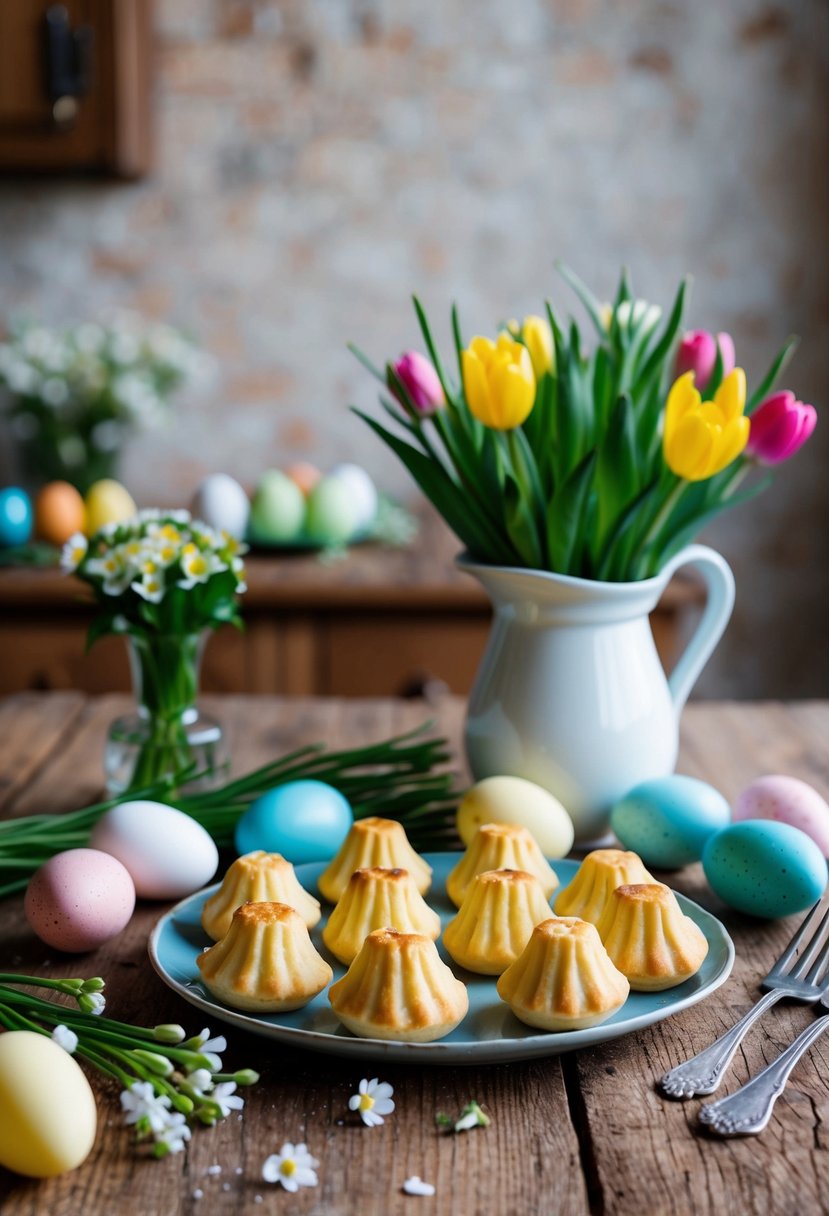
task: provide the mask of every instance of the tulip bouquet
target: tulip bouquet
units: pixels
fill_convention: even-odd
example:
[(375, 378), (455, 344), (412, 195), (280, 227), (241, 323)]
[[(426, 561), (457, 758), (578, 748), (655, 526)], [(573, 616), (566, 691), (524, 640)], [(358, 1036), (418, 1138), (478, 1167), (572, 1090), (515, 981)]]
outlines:
[(547, 303), (546, 314), (506, 323), (496, 337), (463, 338), (457, 311), (451, 313), (457, 368), (453, 376), (442, 360), (420, 302), (413, 301), (429, 358), (412, 351), (380, 370), (354, 346), (353, 352), (385, 387), (380, 402), (399, 432), (356, 410), (403, 462), (418, 484), (477, 561), (610, 581), (631, 581), (651, 577), (717, 513), (746, 500), (768, 485), (768, 475), (743, 484), (752, 471), (787, 460), (810, 437), (817, 412), (787, 391), (770, 394), (796, 343), (789, 339), (751, 395), (729, 336), (681, 330), (688, 283), (682, 282), (665, 322), (660, 308), (633, 297), (627, 275), (623, 272), (613, 304), (603, 304), (564, 266), (558, 268), (581, 300), (598, 338), (589, 353), (576, 320), (563, 321)]

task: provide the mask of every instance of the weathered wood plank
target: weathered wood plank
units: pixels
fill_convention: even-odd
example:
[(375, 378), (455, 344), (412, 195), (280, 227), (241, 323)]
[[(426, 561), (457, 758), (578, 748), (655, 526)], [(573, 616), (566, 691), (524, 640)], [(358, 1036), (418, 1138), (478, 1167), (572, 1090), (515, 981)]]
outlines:
[(0, 809), (12, 803), (22, 787), (32, 780), (62, 740), (72, 729), (84, 706), (85, 698), (80, 693), (59, 693), (47, 698), (35, 693), (22, 693), (0, 701)]

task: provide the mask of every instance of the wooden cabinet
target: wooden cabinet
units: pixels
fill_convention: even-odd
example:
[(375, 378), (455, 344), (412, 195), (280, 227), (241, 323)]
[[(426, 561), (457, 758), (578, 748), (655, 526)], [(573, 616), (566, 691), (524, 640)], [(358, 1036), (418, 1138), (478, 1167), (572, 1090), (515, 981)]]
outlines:
[(59, 5), (42, 0), (1, 0), (0, 5), (0, 171), (44, 171), (99, 170), (126, 177), (137, 177), (149, 169), (151, 149), (151, 109), (152, 33), (150, 0), (63, 0)]

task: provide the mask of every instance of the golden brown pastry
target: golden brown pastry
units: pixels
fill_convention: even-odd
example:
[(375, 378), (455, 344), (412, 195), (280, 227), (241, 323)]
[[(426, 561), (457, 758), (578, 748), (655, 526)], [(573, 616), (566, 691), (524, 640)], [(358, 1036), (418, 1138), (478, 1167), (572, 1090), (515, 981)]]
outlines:
[(708, 942), (702, 930), (688, 917), (683, 914), (673, 892), (662, 884), (653, 882), (648, 884), (622, 885), (614, 891), (598, 926), (598, 932), (613, 963), (628, 979), (634, 991), (658, 991), (676, 986), (694, 975), (700, 968), (708, 952)]
[(196, 960), (205, 987), (222, 1002), (235, 1008), (253, 1012), (282, 1012), (301, 1008), (322, 990), (333, 976), (332, 968), (315, 950), (301, 916), (293, 908), (278, 902), (248, 902), (235, 910), (228, 933), (222, 940), (203, 952)]
[(468, 995), (464, 985), (441, 960), (434, 942), (424, 935), (403, 933), (389, 928), (376, 930), (369, 934), (345, 976), (329, 988), (329, 1000), (336, 1015), (348, 1030), (361, 1037), (412, 1042), (430, 1042), (448, 1035), (462, 1020), (468, 1009)]
[(585, 857), (572, 881), (559, 892), (554, 902), (554, 909), (557, 916), (576, 917), (598, 924), (611, 894), (618, 886), (634, 883), (649, 883), (654, 881), (637, 854), (619, 849), (599, 849), (590, 853)]
[(468, 889), (457, 915), (444, 930), (444, 943), (448, 952), (458, 964), (479, 974), (500, 975), (522, 952), (536, 925), (550, 916), (551, 912), (540, 883), (534, 875), (519, 870), (501, 869), (476, 875)]
[(461, 906), (467, 890), (476, 875), (488, 871), (507, 869), (522, 871), (532, 874), (540, 881), (546, 900), (550, 898), (553, 891), (558, 885), (558, 879), (529, 830), (519, 825), (494, 823), (480, 825), (463, 856), (448, 876), (446, 886), (448, 896), (457, 907)]
[(524, 951), (497, 981), (498, 994), (522, 1022), (539, 1029), (556, 1032), (583, 1029), (604, 1022), (621, 1008), (629, 993), (629, 982), (612, 963), (594, 925), (581, 919), (552, 917), (536, 926)]
[(358, 869), (376, 867), (405, 869), (410, 873), (420, 894), (425, 895), (431, 884), (432, 868), (414, 851), (407, 838), (404, 828), (399, 822), (378, 817), (368, 817), (354, 822), (340, 849), (318, 881), (318, 887), (324, 898), (334, 904), (341, 898), (351, 876)]
[(425, 903), (409, 873), (399, 868), (370, 867), (353, 872), (345, 891), (332, 912), (323, 931), (323, 940), (330, 951), (347, 966), (353, 961), (368, 934), (378, 928), (393, 927), (403, 932), (418, 933), (435, 940), (440, 936), (440, 916)]
[(279, 854), (259, 850), (241, 856), (232, 863), (225, 875), (220, 887), (204, 904), (201, 919), (202, 926), (209, 937), (218, 942), (228, 932), (234, 911), (245, 902), (280, 902), (294, 908), (302, 917), (307, 928), (312, 929), (321, 918), (321, 907), (319, 902), (303, 888), (296, 877), (293, 865)]

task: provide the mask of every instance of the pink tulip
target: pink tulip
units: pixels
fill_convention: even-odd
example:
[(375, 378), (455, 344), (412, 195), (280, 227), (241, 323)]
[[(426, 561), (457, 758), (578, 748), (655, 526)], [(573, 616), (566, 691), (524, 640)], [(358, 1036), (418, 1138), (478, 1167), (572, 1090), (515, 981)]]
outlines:
[(746, 452), (761, 463), (771, 465), (779, 464), (793, 456), (812, 434), (817, 421), (817, 413), (813, 406), (797, 400), (791, 391), (780, 391), (768, 397), (751, 416), (751, 426)]
[(427, 416), (434, 414), (444, 403), (445, 399), (441, 383), (431, 362), (417, 351), (408, 351), (393, 366), (394, 372), (405, 387), (412, 404), (420, 415)]
[(723, 368), (723, 378), (735, 368), (735, 350), (733, 341), (729, 334), (722, 332), (715, 337), (707, 331), (696, 330), (687, 332), (683, 338), (677, 353), (675, 369), (675, 379), (689, 371), (694, 372), (696, 388), (701, 392), (705, 391), (713, 373), (716, 362), (718, 344), (722, 356)]

